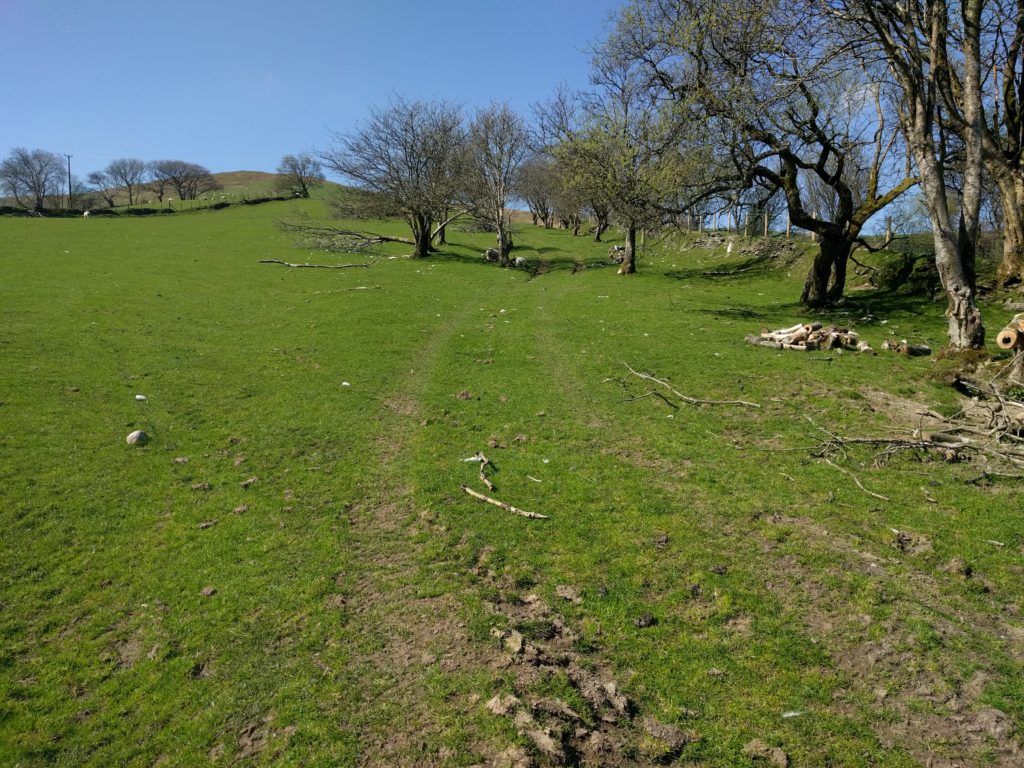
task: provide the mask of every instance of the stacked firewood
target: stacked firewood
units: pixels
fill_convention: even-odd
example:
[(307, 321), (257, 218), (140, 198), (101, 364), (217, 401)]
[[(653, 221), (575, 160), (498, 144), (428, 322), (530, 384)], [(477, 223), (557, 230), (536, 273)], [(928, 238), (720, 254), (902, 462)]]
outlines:
[(873, 353), (873, 350), (867, 342), (860, 340), (857, 333), (845, 328), (834, 326), (824, 326), (819, 322), (809, 324), (798, 324), (791, 327), (778, 330), (762, 329), (759, 336), (750, 335), (745, 338), (748, 343), (772, 348), (805, 351), (839, 349), (846, 349), (863, 352)]

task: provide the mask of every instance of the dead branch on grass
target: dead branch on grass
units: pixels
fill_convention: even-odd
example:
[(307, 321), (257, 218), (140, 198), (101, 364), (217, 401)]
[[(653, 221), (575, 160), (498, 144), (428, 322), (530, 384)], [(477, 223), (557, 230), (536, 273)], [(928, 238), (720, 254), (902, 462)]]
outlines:
[(673, 395), (683, 401), (692, 405), (734, 405), (757, 408), (761, 407), (759, 404), (741, 400), (714, 400), (694, 398), (683, 394), (674, 389), (667, 381), (658, 378), (649, 374), (639, 372), (635, 370), (627, 364), (623, 363), (630, 373), (642, 379), (654, 382), (666, 389)]
[(548, 516), (520, 509), (514, 506), (477, 492), (470, 488), (466, 484), (459, 485), (463, 491), (473, 497), (496, 506), (506, 511), (525, 517), (533, 519), (549, 519)]
[(259, 263), (272, 263), (279, 264), (291, 268), (316, 268), (333, 269), (356, 268), (367, 268), (372, 265), (368, 263), (358, 264), (346, 264), (332, 265), (305, 263), (291, 263), (278, 259), (263, 259)]
[(486, 456), (481, 452), (479, 452), (471, 457), (466, 459), (467, 462), (472, 461), (479, 462), (479, 478), (484, 486), (491, 492), (495, 492), (495, 487), (491, 480), (485, 475), (485, 468), (489, 465), (494, 466)]

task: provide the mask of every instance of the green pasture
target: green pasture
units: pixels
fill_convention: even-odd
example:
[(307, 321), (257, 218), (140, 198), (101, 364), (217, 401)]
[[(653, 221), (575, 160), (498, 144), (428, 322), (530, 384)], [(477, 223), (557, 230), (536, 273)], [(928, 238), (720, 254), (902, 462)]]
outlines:
[[(607, 244), (519, 224), (515, 244), (531, 270), (503, 270), (479, 259), (493, 236), (448, 229), (449, 244), (428, 260), (410, 260), (400, 243), (373, 254), (328, 254), (297, 247), (274, 223), (300, 209), (323, 216), (317, 199), (145, 218), (0, 219), (0, 764), (13, 766), (294, 765), (478, 765), (522, 741), (510, 720), (492, 716), (482, 704), (515, 684), (490, 629), (505, 627), (492, 605), (534, 592), (564, 616), (592, 664), (609, 670), (635, 705), (632, 738), (618, 746), (617, 759), (646, 764), (644, 718), (680, 725), (699, 737), (672, 759), (682, 766), (758, 765), (743, 749), (753, 738), (783, 749), (794, 766), (908, 766), (960, 756), (944, 722), (1001, 712), (1004, 729), (978, 732), (966, 764), (994, 766), (1024, 719), (1022, 584), (1024, 534), (1019, 480), (976, 481), (980, 468), (910, 453), (876, 459), (877, 449), (855, 447), (832, 460), (874, 492), (815, 455), (828, 432), (849, 436), (895, 435), (912, 428), (914, 402), (950, 414), (960, 406), (948, 382), (957, 360), (777, 351), (745, 345), (744, 335), (807, 319), (797, 303), (806, 256), (724, 275), (745, 256), (690, 246), (694, 236), (648, 241), (636, 277), (622, 278), (606, 261)], [(944, 345), (943, 305), (922, 297), (866, 291), (820, 320), (851, 325), (877, 349), (885, 337)], [(550, 519), (522, 519), (461, 493), (462, 482), (484, 491), (468, 458), (481, 449), (494, 461), (495, 497)], [(624, 365), (661, 377), (691, 398), (752, 401), (762, 407), (668, 404)], [(345, 269), (291, 269), (259, 260), (371, 265)], [(538, 685), (537, 695), (575, 695), (556, 678)], [(135, 428), (153, 437), (143, 449), (124, 442)], [(892, 528), (912, 534), (915, 547), (901, 551)], [(577, 606), (556, 596), (568, 584), (584, 599)], [(1006, 313), (985, 306), (992, 331)]]

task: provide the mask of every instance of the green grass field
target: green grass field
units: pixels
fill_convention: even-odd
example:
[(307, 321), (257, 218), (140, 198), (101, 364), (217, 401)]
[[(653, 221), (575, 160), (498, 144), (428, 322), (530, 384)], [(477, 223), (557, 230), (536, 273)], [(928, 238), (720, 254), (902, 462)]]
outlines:
[[(502, 270), (478, 258), (492, 236), (449, 231), (451, 244), (426, 261), (405, 259), (400, 245), (375, 255), (339, 256), (299, 249), (273, 223), (300, 208), (323, 215), (316, 199), (143, 219), (0, 220), (0, 764), (13, 766), (370, 765), (520, 765), (550, 762), (513, 721), (484, 707), (495, 694), (566, 703), (581, 717), (560, 731), (538, 706), (533, 715), (571, 745), (606, 733), (604, 757), (569, 748), (570, 765), (771, 765), (783, 752), (792, 766), (1020, 765), (1019, 729), (1024, 719), (1024, 528), (1019, 480), (972, 483), (980, 468), (907, 453), (877, 461), (870, 446), (833, 458), (885, 502), (815, 455), (825, 435), (895, 435), (916, 425), (917, 402), (949, 414), (959, 406), (946, 380), (955, 360), (776, 351), (745, 345), (744, 335), (797, 322), (805, 261), (729, 276), (707, 274), (743, 259), (673, 241), (649, 244), (636, 277), (620, 278), (605, 262), (606, 245), (521, 224), (515, 242), (535, 271)], [(945, 329), (941, 303), (865, 291), (823, 320), (851, 324), (877, 349), (889, 335), (942, 347)], [(564, 653), (629, 696), (631, 711), (605, 724), (568, 667), (512, 656), (494, 632), (513, 628), (550, 660)], [(494, 497), (550, 518), (532, 521), (475, 500), (459, 484), (486, 492), (469, 457), (479, 450), (493, 460)], [(762, 406), (668, 405), (624, 365), (664, 378), (695, 399), (746, 399)], [(258, 262), (269, 258), (312, 263), (372, 263), (367, 269), (293, 269)], [(648, 726), (653, 720), (686, 730), (686, 743), (666, 749)], [(125, 444), (135, 428), (153, 437), (144, 449)], [(1000, 309), (985, 307), (990, 329), (1002, 322)]]

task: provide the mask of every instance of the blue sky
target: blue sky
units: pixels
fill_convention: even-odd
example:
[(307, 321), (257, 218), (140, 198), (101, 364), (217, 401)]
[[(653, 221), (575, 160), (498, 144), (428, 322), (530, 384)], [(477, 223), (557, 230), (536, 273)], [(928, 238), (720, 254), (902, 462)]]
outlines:
[(182, 159), (203, 164), (213, 171), (274, 170), (283, 154), (328, 147), (330, 131), (346, 131), (394, 91), (414, 98), (445, 98), (473, 107), (495, 99), (526, 113), (531, 103), (548, 98), (562, 81), (578, 88), (587, 84), (588, 44), (600, 36), (621, 0), (384, 0), (360, 2), (349, 0), (102, 0), (96, 4), (67, 0), (0, 0), (0, 54), (5, 72), (0, 112), (0, 157), (17, 145), (73, 155), (72, 170), (80, 178), (119, 157)]

